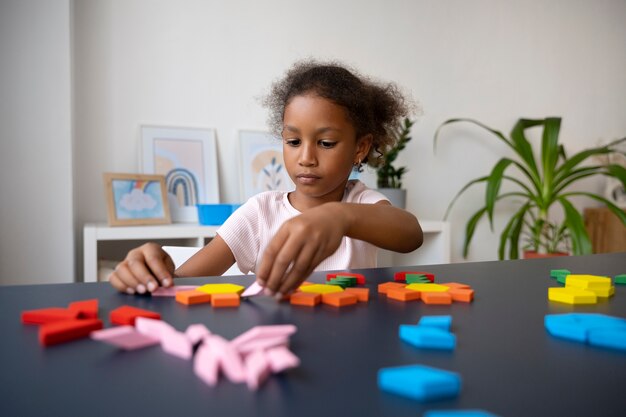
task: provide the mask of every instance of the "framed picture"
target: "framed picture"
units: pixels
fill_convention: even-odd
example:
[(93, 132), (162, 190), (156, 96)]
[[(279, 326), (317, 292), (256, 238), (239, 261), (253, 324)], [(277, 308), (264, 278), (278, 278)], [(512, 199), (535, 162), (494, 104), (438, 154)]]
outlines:
[(283, 191), (290, 191), (296, 188), (285, 169), (282, 153), (282, 141), (265, 131), (239, 130), (241, 187), (242, 201), (245, 201), (254, 195), (264, 191), (278, 190)]
[(109, 173), (103, 174), (105, 186), (108, 212), (108, 223), (112, 226), (132, 225), (165, 224), (171, 223), (169, 207), (164, 176), (158, 175), (153, 175)]
[(212, 129), (163, 127), (153, 126), (141, 126), (142, 141), (141, 164), (143, 173), (164, 175), (173, 221), (180, 222), (198, 222), (196, 204), (208, 204), (219, 203), (219, 188), (215, 133)]

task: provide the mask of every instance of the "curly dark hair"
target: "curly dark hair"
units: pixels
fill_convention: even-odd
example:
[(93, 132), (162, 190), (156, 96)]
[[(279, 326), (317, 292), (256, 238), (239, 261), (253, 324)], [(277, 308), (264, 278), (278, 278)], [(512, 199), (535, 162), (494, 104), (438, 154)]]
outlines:
[(361, 75), (355, 70), (337, 62), (328, 62), (322, 63), (315, 60), (298, 61), (287, 71), (284, 77), (272, 84), (270, 92), (262, 102), (270, 111), (268, 123), (273, 135), (282, 136), (283, 120), (285, 108), (293, 97), (313, 93), (329, 100), (345, 108), (348, 116), (354, 125), (358, 138), (371, 133), (373, 137), (372, 147), (368, 155), (363, 161), (373, 167), (379, 166), (383, 163), (382, 156), (384, 152), (394, 146), (396, 139), (392, 129), (413, 111), (414, 104), (406, 98), (394, 83), (380, 83)]

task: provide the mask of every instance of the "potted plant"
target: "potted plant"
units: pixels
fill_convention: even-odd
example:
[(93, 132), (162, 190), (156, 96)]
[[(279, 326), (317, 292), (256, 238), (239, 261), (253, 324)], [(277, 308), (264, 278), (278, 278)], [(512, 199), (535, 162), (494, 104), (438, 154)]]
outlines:
[[(585, 178), (598, 175), (613, 177), (626, 186), (626, 168), (617, 164), (599, 165), (582, 165), (589, 157), (619, 152), (616, 146), (626, 140), (622, 138), (605, 145), (587, 149), (570, 156), (566, 154), (564, 147), (558, 142), (561, 120), (558, 116), (544, 119), (519, 119), (512, 129), (509, 137), (475, 120), (469, 119), (450, 119), (440, 125), (434, 136), (435, 147), (442, 128), (448, 125), (461, 122), (469, 122), (486, 130), (505, 143), (514, 152), (514, 158), (502, 157), (493, 167), (488, 175), (470, 181), (459, 191), (450, 204), (445, 214), (446, 218), (456, 200), (472, 185), (486, 183), (485, 205), (473, 214), (466, 224), (463, 256), (467, 257), (469, 247), (478, 222), (486, 215), (493, 231), (493, 215), (496, 204), (505, 199), (518, 199), (519, 207), (501, 232), (498, 252), (499, 259), (504, 259), (507, 252), (510, 259), (518, 259), (521, 240), (525, 250), (539, 254), (549, 254), (564, 252), (576, 255), (591, 253), (592, 247), (582, 216), (569, 199), (575, 196), (584, 196), (603, 203), (626, 225), (626, 214), (612, 202), (595, 193), (569, 190), (572, 185)], [(543, 127), (540, 152), (536, 153), (525, 135), (526, 130), (534, 127)], [(560, 223), (550, 216), (553, 206), (561, 206), (565, 219)], [(513, 191), (501, 191), (503, 182), (513, 185)]]
[(393, 129), (392, 133), (396, 140), (394, 146), (381, 150), (381, 160), (380, 164), (376, 169), (378, 191), (386, 196), (394, 206), (405, 208), (406, 204), (406, 190), (402, 188), (402, 177), (407, 171), (406, 167), (401, 167), (397, 168), (393, 165), (400, 152), (405, 149), (406, 145), (411, 139), (410, 132), (414, 122), (406, 118)]

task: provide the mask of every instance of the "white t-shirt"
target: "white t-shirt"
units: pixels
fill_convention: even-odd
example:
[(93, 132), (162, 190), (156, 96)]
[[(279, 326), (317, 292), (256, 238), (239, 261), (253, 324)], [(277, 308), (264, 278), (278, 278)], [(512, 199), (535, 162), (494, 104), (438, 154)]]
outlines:
[[(288, 192), (280, 191), (268, 191), (253, 196), (230, 216), (217, 232), (229, 247), (234, 255), (238, 268), (244, 273), (255, 272), (260, 263), (265, 249), (282, 224), (287, 220), (300, 214), (290, 203), (288, 197)], [(344, 236), (339, 247), (334, 253), (319, 264), (315, 270), (338, 270), (356, 268), (372, 268), (376, 267), (378, 247), (364, 241), (350, 238)], [(347, 183), (342, 202), (350, 203), (373, 204), (387, 199), (384, 195), (368, 188), (361, 182), (357, 180), (351, 180)]]

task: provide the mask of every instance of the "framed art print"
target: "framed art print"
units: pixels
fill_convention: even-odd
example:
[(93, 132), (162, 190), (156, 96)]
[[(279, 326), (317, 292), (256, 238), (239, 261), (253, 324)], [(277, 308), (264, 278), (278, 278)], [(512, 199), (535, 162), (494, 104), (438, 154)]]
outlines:
[(252, 196), (261, 192), (274, 190), (285, 191), (292, 191), (295, 187), (284, 167), (281, 140), (264, 131), (240, 130), (239, 135), (241, 170), (240, 169), (242, 202), (247, 200)]
[(157, 175), (127, 174), (121, 173), (105, 173), (103, 176), (107, 201), (108, 223), (113, 226), (159, 224), (167, 224), (171, 222), (164, 176)]
[(219, 203), (219, 188), (215, 133), (213, 129), (142, 126), (141, 130), (142, 138), (142, 169), (144, 173), (164, 175), (173, 220), (183, 222), (197, 222), (197, 213), (196, 204), (208, 204)]

